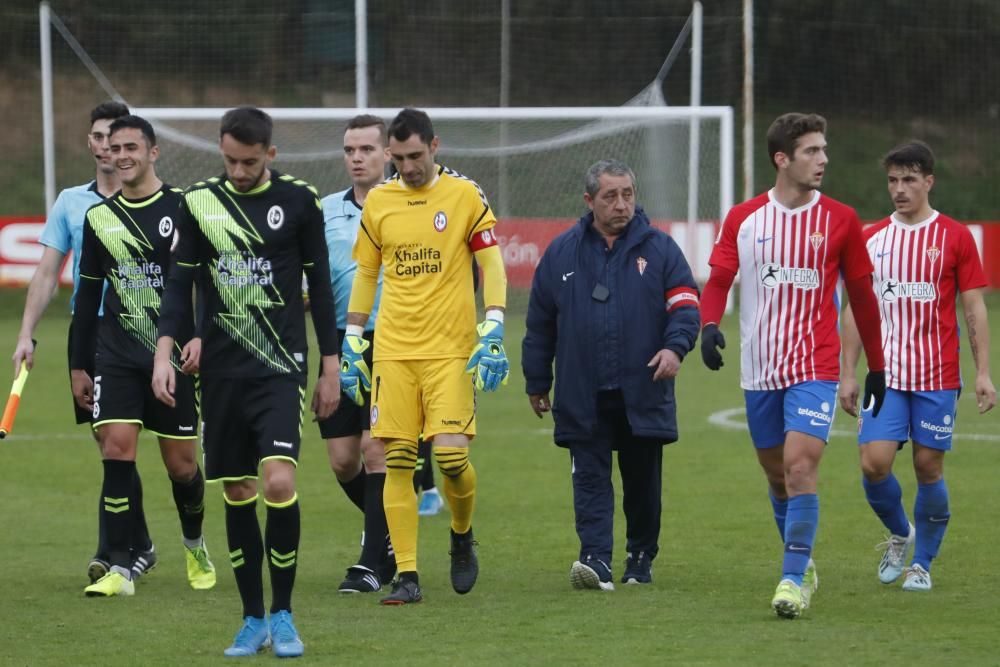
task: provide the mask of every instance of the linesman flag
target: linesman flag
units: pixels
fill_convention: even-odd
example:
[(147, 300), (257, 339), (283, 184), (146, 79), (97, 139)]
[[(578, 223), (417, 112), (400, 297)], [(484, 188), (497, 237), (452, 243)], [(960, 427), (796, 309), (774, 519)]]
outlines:
[[(19, 372), (12, 385), (11, 391), (2, 415), (0, 419), (0, 439), (3, 439), (12, 431), (15, 417), (19, 406), (21, 394), (26, 382), (29, 372), (25, 361), (22, 360)], [(36, 345), (35, 340), (32, 345)]]

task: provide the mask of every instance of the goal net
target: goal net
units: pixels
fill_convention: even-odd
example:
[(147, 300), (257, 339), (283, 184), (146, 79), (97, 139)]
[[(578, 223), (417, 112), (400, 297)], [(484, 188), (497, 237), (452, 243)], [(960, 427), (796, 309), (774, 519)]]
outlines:
[[(627, 162), (637, 174), (639, 202), (652, 219), (677, 222), (719, 221), (732, 202), (733, 139), (732, 110), (728, 107), (623, 107), (513, 108), (426, 108), (440, 139), (438, 161), (480, 183), (500, 219), (576, 219), (584, 209), (582, 197), (584, 172), (598, 159), (613, 158)], [(323, 195), (350, 186), (343, 162), (342, 144), (345, 121), (360, 112), (375, 113), (390, 122), (399, 109), (267, 108), (275, 123), (273, 141), (278, 151), (275, 168), (313, 183)], [(138, 108), (133, 111), (153, 122), (161, 146), (157, 172), (166, 181), (182, 187), (223, 171), (218, 145), (219, 122), (225, 108)]]

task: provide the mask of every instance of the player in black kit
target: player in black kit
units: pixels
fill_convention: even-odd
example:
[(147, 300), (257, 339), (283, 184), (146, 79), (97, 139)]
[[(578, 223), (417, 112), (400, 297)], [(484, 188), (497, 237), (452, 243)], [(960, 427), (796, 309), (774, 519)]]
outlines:
[[(230, 557), (243, 605), (244, 622), (226, 656), (252, 655), (272, 642), (278, 657), (300, 656), (304, 649), (292, 619), (291, 604), (300, 534), (300, 517), (295, 484), (307, 379), (307, 344), (301, 286), (303, 270), (308, 280), (311, 309), (323, 366), (311, 405), (319, 420), (331, 415), (340, 400), (338, 343), (320, 201), (313, 186), (268, 168), (277, 151), (271, 143), (272, 120), (266, 113), (253, 107), (239, 107), (224, 114), (219, 137), (226, 174), (196, 184), (185, 192), (178, 223), (179, 236), (164, 297), (152, 386), (158, 398), (169, 405), (175, 403), (175, 371), (168, 358), (191, 310), (191, 285), (197, 274), (205, 296), (201, 371), (206, 477), (223, 481)], [(261, 569), (266, 552), (273, 595), (269, 620), (265, 620)], [(267, 517), (263, 540), (256, 515), (258, 469), (262, 478)]]
[[(152, 551), (152, 544), (135, 544), (133, 525), (136, 520), (135, 460), (139, 431), (144, 428), (158, 436), (162, 457), (170, 477), (182, 528), (190, 586), (199, 590), (214, 587), (217, 578), (202, 537), (204, 479), (197, 464), (197, 410), (194, 378), (184, 374), (177, 385), (177, 407), (171, 410), (155, 399), (150, 387), (153, 354), (156, 348), (156, 325), (181, 193), (160, 181), (154, 167), (158, 154), (154, 130), (146, 120), (135, 116), (117, 118), (109, 127), (111, 156), (123, 190), (87, 210), (80, 264), (81, 277), (74, 316), (71, 361), (72, 390), (79, 406), (92, 412), (92, 423), (101, 444), (104, 472), (101, 509), (107, 533), (110, 571), (85, 589), (86, 596), (134, 595), (132, 554)], [(193, 328), (190, 318), (179, 329), (178, 343), (168, 359), (178, 368), (197, 355), (198, 340), (191, 343)], [(103, 290), (104, 314), (98, 321)], [(94, 367), (93, 379), (86, 369)]]

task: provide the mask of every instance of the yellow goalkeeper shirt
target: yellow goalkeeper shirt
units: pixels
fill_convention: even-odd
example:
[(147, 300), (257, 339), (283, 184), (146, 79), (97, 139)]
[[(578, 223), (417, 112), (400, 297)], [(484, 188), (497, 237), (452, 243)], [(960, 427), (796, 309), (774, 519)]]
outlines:
[[(466, 358), (476, 343), (476, 310), (471, 271), (473, 252), (480, 247), (486, 237), (492, 238), (496, 219), (483, 192), (475, 182), (447, 168), (438, 167), (437, 178), (423, 188), (416, 189), (406, 186), (397, 175), (371, 191), (366, 198), (362, 213), (361, 228), (352, 255), (358, 265), (376, 273), (380, 265), (384, 266), (382, 291), (374, 342), (374, 360)], [(353, 294), (349, 311), (357, 313)]]

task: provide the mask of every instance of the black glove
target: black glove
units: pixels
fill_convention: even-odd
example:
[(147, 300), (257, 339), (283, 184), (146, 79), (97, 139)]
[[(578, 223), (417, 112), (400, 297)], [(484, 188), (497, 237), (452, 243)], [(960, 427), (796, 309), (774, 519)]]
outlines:
[(877, 417), (882, 407), (884, 401), (886, 390), (885, 370), (881, 371), (868, 371), (865, 381), (865, 387), (862, 408), (867, 411), (874, 402), (872, 412), (872, 417)]
[(711, 370), (719, 370), (724, 364), (722, 357), (718, 349), (724, 349), (726, 345), (724, 336), (716, 324), (708, 324), (702, 329), (701, 336), (701, 352), (704, 364)]

